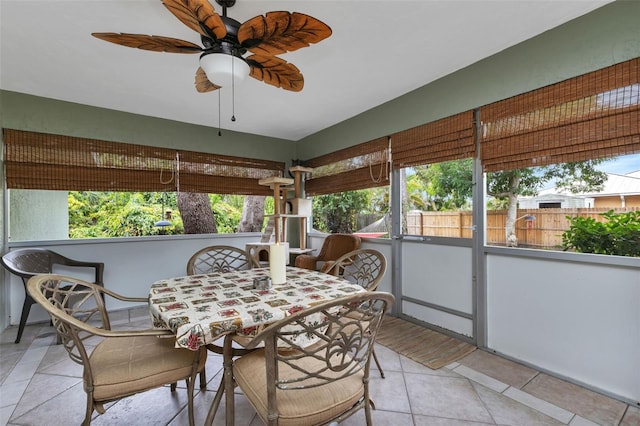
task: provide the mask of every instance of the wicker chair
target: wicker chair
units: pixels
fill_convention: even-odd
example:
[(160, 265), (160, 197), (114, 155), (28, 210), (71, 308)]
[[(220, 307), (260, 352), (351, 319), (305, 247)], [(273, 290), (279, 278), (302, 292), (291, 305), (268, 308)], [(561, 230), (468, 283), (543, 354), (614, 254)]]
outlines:
[(217, 245), (203, 248), (192, 255), (187, 264), (187, 275), (203, 274), (215, 272), (227, 272), (239, 270), (251, 269), (257, 266), (245, 250), (233, 246)]
[(20, 277), (23, 281), (25, 292), (25, 296), (17, 335), (15, 343), (19, 343), (21, 339), (30, 311), (31, 307), (35, 302), (27, 291), (27, 281), (32, 277), (39, 274), (48, 274), (53, 273), (54, 265), (59, 265), (65, 267), (93, 268), (95, 271), (95, 278), (94, 283), (103, 286), (103, 278), (104, 264), (99, 262), (86, 262), (71, 259), (49, 250), (37, 248), (26, 248), (11, 251), (5, 254), (0, 260), (3, 266), (10, 272)]
[[(86, 413), (82, 425), (89, 425), (94, 410), (104, 415), (104, 404), (128, 396), (182, 380), (187, 379), (189, 420), (190, 425), (194, 425), (193, 399), (195, 378), (198, 372), (204, 369), (208, 352), (204, 348), (194, 351), (174, 348), (175, 337), (171, 331), (159, 329), (116, 331), (110, 330), (109, 319), (103, 299), (105, 295), (127, 302), (146, 302), (146, 298), (125, 297), (96, 285), (81, 280), (59, 275), (46, 274), (33, 277), (28, 281), (27, 288), (32, 298), (48, 312), (70, 358), (84, 367), (83, 378), (87, 400)], [(102, 338), (90, 354), (84, 344), (88, 338), (94, 346), (96, 335)]]
[[(386, 260), (383, 254), (377, 250), (369, 249), (358, 249), (346, 254), (335, 261), (325, 265), (329, 268), (325, 272), (337, 276), (357, 284), (369, 291), (375, 291), (383, 277), (386, 270)], [(381, 376), (383, 378), (385, 377), (374, 348), (372, 355)]]
[[(298, 426), (324, 424), (342, 421), (364, 407), (367, 425), (371, 425), (371, 409), (373, 404), (369, 396), (369, 371), (370, 359), (376, 335), (386, 312), (393, 302), (393, 295), (381, 292), (364, 292), (326, 302), (292, 315), (268, 327), (251, 341), (248, 350), (264, 342), (264, 346), (236, 360), (233, 367), (233, 379), (256, 410), (261, 420), (269, 425), (294, 425)], [(319, 342), (305, 348), (295, 345), (295, 338), (301, 331), (319, 338)], [(317, 321), (319, 313), (321, 320)]]
[(296, 256), (295, 265), (297, 267), (313, 270), (325, 270), (323, 265), (318, 269), (318, 262), (334, 261), (343, 255), (349, 252), (360, 248), (361, 242), (361, 238), (355, 235), (347, 234), (329, 234), (325, 239), (318, 255), (317, 256), (307, 255)]

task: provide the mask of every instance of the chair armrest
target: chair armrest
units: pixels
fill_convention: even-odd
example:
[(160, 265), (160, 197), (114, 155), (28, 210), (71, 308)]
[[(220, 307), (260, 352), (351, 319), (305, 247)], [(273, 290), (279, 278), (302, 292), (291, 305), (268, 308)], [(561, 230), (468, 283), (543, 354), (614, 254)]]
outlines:
[(175, 338), (175, 334), (171, 330), (163, 329), (156, 329), (134, 330), (108, 330), (96, 328), (94, 334), (104, 337), (125, 337), (148, 336), (155, 336), (159, 338)]
[(54, 308), (45, 307), (49, 314), (60, 319), (70, 324), (76, 328), (83, 330), (89, 334), (104, 337), (124, 337), (147, 336), (154, 336), (166, 338), (175, 337), (175, 335), (171, 330), (165, 329), (156, 329), (130, 330), (114, 330), (96, 327), (85, 322), (69, 314), (56, 312)]
[(125, 296), (103, 287), (102, 287), (98, 289), (101, 293), (109, 295), (109, 296), (122, 301), (129, 302), (139, 302), (148, 303), (148, 298), (146, 297), (133, 297)]
[(301, 268), (303, 268), (311, 270), (316, 270), (316, 265), (318, 260), (318, 256), (305, 255), (301, 255), (295, 258), (295, 266)]

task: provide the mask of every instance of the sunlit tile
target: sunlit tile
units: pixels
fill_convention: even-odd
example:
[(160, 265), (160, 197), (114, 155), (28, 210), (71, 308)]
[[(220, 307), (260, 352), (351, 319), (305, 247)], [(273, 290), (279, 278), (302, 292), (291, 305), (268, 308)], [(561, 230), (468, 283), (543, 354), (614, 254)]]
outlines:
[(476, 382), (493, 390), (497, 392), (502, 392), (510, 386), (497, 380), (482, 373), (478, 372), (463, 365), (461, 365), (456, 368), (453, 371)]
[(584, 418), (599, 424), (608, 425), (617, 425), (622, 418), (628, 405), (613, 399), (584, 388), (545, 374), (539, 374), (525, 386), (521, 389), (527, 393), (535, 396), (574, 413)]
[(493, 378), (516, 388), (521, 388), (539, 373), (535, 370), (483, 350), (477, 350), (459, 360), (459, 363), (469, 368)]
[(523, 426), (528, 426), (532, 425), (541, 426), (558, 426), (566, 423), (560, 421), (500, 393), (494, 391), (474, 382), (474, 388), (495, 421), (498, 425)]
[(510, 398), (547, 415), (565, 424), (569, 422), (574, 415), (575, 414), (566, 410), (518, 389), (511, 387), (504, 392), (504, 395)]

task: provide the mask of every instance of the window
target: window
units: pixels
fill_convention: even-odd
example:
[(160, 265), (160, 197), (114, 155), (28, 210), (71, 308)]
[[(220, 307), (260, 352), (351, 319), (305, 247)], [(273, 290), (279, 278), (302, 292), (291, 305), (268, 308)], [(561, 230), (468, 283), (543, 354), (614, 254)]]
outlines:
[(356, 233), (368, 237), (388, 236), (390, 227), (389, 218), (389, 144), (387, 136), (360, 144), (306, 161), (304, 166), (313, 167), (313, 172), (305, 184), (306, 193), (313, 196), (313, 228), (319, 231), (333, 233)]
[(541, 202), (540, 204), (539, 202), (538, 208), (543, 209), (559, 208), (563, 207), (560, 205), (563, 203), (557, 202), (549, 203)]
[[(182, 233), (180, 213), (176, 203), (176, 192), (195, 193), (207, 196), (212, 207), (218, 232), (234, 232), (241, 214), (245, 195), (272, 196), (270, 188), (258, 184), (259, 179), (274, 176), (281, 176), (284, 170), (284, 163), (246, 158), (93, 140), (89, 139), (4, 129), (6, 171), (10, 211), (9, 238), (13, 241), (148, 235), (174, 233)], [(155, 223), (165, 218), (169, 211), (172, 216), (171, 226), (157, 227)]]
[(375, 238), (389, 238), (391, 228), (389, 212), (389, 186), (315, 196), (312, 201), (313, 215), (313, 228), (319, 231), (329, 233), (354, 233), (364, 237)]
[(391, 135), (392, 156), (393, 168), (400, 170), (402, 202), (402, 234), (470, 238), (472, 230), (472, 181), (473, 167), (472, 158), (475, 154), (475, 147), (473, 111), (467, 111)]
[[(611, 177), (600, 168), (605, 163), (620, 160), (640, 151), (640, 58), (625, 62), (485, 106), (478, 109), (482, 125), (480, 158), (487, 175), (487, 193), (492, 196), (486, 218), (488, 244), (561, 249), (562, 234), (569, 226), (566, 216), (582, 214), (598, 217), (598, 201)], [(542, 209), (517, 209), (529, 197), (540, 197), (539, 202), (550, 207), (560, 204), (549, 197), (562, 197), (571, 209), (546, 208)], [(605, 209), (621, 207), (621, 193), (617, 193), (617, 201), (600, 199), (600, 207)], [(547, 184), (554, 188), (551, 193), (543, 187)], [(504, 233), (501, 237), (495, 232), (504, 228)], [(633, 176), (627, 176), (626, 180), (633, 181)]]
[(462, 159), (402, 169), (401, 174), (404, 187), (402, 192), (407, 197), (402, 201), (403, 207), (403, 233), (410, 235), (417, 235), (462, 238), (471, 238), (473, 226), (472, 207), (472, 180), (473, 168), (472, 159)]

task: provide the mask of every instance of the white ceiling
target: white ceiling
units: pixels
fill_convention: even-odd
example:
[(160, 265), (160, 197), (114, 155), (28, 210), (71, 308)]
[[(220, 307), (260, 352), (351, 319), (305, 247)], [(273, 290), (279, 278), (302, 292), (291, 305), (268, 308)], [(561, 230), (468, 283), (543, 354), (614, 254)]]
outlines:
[[(273, 1), (239, 0), (227, 15), (241, 22), (270, 11), (285, 10), (305, 13), (326, 22), (334, 30), (331, 37), (315, 45), (279, 56), (297, 66), (305, 77), (303, 92), (287, 92), (251, 78), (235, 87), (235, 122), (231, 121), (232, 101), (229, 89), (224, 88), (221, 97), (223, 129), (281, 138), (295, 141), (347, 119), (606, 4), (612, 0), (542, 1), (512, 0), (369, 1), (365, 0), (287, 0)], [(214, 92), (203, 94), (196, 92), (193, 84), (199, 56), (151, 52), (114, 45), (91, 37), (90, 32), (119, 32), (161, 35), (190, 41), (201, 45), (198, 35), (180, 22), (157, 0), (0, 0), (0, 89), (212, 127), (218, 127), (218, 95)], [(222, 8), (211, 0), (216, 10), (222, 14)]]

